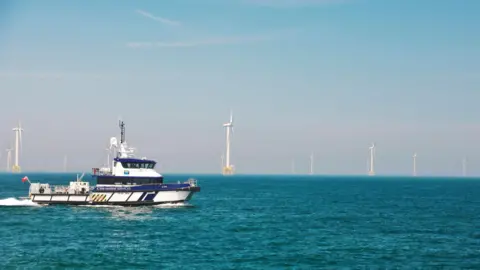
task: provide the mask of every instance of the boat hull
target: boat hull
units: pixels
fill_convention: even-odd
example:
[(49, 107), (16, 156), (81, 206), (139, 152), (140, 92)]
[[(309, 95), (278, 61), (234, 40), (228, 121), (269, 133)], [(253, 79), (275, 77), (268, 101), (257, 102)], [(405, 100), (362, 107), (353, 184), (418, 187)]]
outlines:
[(76, 194), (30, 194), (30, 198), (34, 203), (53, 205), (57, 204), (70, 205), (109, 205), (132, 206), (154, 205), (172, 203), (182, 203), (190, 200), (195, 192), (201, 191), (199, 187), (191, 187), (174, 190), (168, 190), (160, 191), (156, 190), (148, 191), (96, 191), (86, 195)]

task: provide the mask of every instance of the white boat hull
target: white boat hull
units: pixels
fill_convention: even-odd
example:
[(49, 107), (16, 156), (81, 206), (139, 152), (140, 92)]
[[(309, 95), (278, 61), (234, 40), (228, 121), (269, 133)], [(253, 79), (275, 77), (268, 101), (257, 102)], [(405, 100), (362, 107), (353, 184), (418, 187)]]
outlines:
[(31, 194), (30, 197), (33, 202), (41, 204), (60, 204), (83, 205), (121, 205), (128, 206), (151, 205), (170, 203), (179, 203), (188, 201), (197, 190), (177, 190), (179, 191), (143, 192), (95, 192), (88, 195), (77, 195), (55, 194)]

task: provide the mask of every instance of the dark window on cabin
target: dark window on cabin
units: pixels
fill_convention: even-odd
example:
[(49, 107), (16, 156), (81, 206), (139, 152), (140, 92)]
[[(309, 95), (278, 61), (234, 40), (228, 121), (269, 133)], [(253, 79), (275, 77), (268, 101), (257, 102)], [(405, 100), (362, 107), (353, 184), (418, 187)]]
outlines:
[(146, 184), (162, 184), (163, 182), (163, 177), (98, 177), (97, 180), (97, 184), (112, 185), (117, 184), (115, 183), (120, 183), (124, 185), (131, 184), (143, 185)]
[(148, 169), (152, 169), (155, 167), (155, 163), (151, 162), (122, 162), (122, 164), (123, 168), (128, 169), (141, 169), (139, 168)]

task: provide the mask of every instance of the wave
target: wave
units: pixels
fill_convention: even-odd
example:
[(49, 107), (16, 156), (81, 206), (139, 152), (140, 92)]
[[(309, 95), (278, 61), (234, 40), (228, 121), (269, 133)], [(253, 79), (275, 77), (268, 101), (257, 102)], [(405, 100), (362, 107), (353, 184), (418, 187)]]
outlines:
[[(28, 199), (19, 199), (12, 197), (11, 198), (1, 199), (0, 200), (0, 207), (3, 206), (42, 206)], [(188, 207), (192, 207), (194, 206), (188, 203), (166, 203), (164, 204), (155, 205), (152, 207), (159, 208), (177, 208)], [(116, 205), (92, 205), (86, 204), (88, 205), (78, 205), (83, 207), (102, 208), (120, 208), (124, 209), (125, 207), (124, 206)], [(147, 207), (149, 206), (144, 206)]]
[(86, 204), (84, 205), (78, 205), (79, 207), (83, 207), (100, 208), (124, 208), (124, 206), (118, 205), (96, 205)]
[(159, 208), (173, 208), (190, 207), (194, 207), (194, 206), (188, 203), (184, 202), (185, 203), (168, 203), (155, 205), (152, 207)]
[(21, 200), (11, 197), (13, 198), (0, 199), (0, 206), (40, 206), (40, 205), (28, 199)]

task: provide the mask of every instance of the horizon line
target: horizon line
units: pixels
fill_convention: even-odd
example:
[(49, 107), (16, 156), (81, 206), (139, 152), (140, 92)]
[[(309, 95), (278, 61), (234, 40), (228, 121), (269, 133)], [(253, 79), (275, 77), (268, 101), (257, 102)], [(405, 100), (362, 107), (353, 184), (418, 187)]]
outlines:
[[(279, 177), (285, 177), (292, 176), (296, 177), (315, 178), (323, 177), (328, 178), (344, 177), (351, 178), (357, 177), (358, 178), (373, 178), (371, 179), (380, 178), (439, 178), (480, 178), (480, 175), (468, 175), (466, 176), (460, 175), (400, 175), (402, 174), (396, 175), (383, 174), (381, 175), (377, 174), (372, 176), (367, 174), (314, 174), (312, 175), (308, 173), (301, 174), (283, 173), (285, 174), (277, 173), (237, 173), (233, 175), (224, 176), (221, 172), (217, 173), (213, 173), (177, 172), (171, 172), (169, 173), (160, 173), (162, 176), (169, 175), (188, 176), (186, 175), (199, 176), (218, 176), (227, 178), (239, 176), (256, 176)], [(81, 174), (85, 172), (80, 171), (76, 172), (74, 171), (70, 172), (56, 171), (28, 171), (17, 173), (12, 172), (0, 171), (0, 175), (13, 175), (17, 176), (29, 174)], [(92, 176), (92, 173), (85, 173), (85, 176)]]

